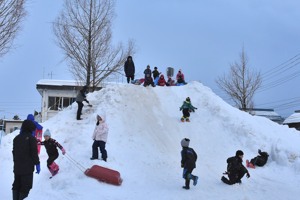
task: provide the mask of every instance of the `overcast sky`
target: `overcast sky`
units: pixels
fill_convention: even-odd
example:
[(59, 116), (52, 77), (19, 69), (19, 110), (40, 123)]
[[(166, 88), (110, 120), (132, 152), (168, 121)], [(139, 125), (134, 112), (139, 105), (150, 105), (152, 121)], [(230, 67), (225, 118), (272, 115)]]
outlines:
[[(135, 40), (137, 52), (133, 59), (136, 66), (136, 78), (142, 77), (143, 71), (148, 64), (153, 68), (157, 66), (160, 71), (165, 73), (167, 67), (174, 67), (176, 71), (181, 68), (188, 81), (196, 80), (211, 88), (217, 94), (226, 100), (229, 99), (218, 88), (215, 81), (219, 76), (228, 73), (230, 64), (239, 60), (239, 55), (243, 47), (248, 57), (251, 68), (262, 73), (263, 77), (263, 86), (255, 97), (255, 107), (262, 108), (274, 108), (276, 112), (286, 117), (299, 108), (300, 95), (298, 91), (300, 80), (300, 27), (300, 1), (296, 0), (242, 0), (154, 0), (150, 1), (142, 0), (118, 0), (116, 4), (116, 17), (113, 23), (113, 43), (126, 42), (130, 39)], [(17, 114), (23, 119), (34, 110), (40, 111), (41, 103), (41, 96), (36, 89), (37, 81), (44, 78), (61, 79), (73, 79), (63, 58), (63, 53), (56, 45), (51, 23), (57, 16), (62, 8), (63, 0), (29, 0), (27, 7), (28, 14), (22, 25), (22, 29), (14, 43), (15, 47), (11, 52), (0, 59), (0, 83), (2, 90), (0, 98), (0, 119), (4, 116), (9, 118)]]

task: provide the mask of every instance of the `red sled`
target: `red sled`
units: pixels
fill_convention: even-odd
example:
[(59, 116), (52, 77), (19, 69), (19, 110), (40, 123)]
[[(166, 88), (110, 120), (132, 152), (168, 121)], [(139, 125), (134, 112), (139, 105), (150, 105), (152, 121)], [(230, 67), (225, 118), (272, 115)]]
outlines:
[(120, 176), (120, 173), (117, 171), (102, 167), (97, 165), (93, 165), (93, 166), (85, 171), (85, 175), (89, 176), (103, 182), (115, 185), (121, 185), (123, 180), (122, 179)]
[[(40, 141), (42, 141), (42, 130), (40, 130), (36, 129), (35, 134), (36, 139)], [(38, 150), (38, 154), (40, 154), (41, 145), (37, 145)]]

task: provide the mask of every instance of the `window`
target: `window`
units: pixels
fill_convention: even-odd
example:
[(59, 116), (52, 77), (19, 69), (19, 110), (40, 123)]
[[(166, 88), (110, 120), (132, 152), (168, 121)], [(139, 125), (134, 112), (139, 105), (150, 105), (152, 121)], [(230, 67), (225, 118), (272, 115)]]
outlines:
[(48, 110), (62, 110), (72, 104), (75, 100), (75, 98), (65, 97), (49, 97), (48, 102)]

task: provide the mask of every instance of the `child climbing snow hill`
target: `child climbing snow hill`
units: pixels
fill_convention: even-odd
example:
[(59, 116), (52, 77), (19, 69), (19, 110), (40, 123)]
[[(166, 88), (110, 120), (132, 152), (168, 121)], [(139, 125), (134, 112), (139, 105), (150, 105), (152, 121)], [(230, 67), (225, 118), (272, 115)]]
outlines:
[(41, 142), (42, 141), (38, 141), (39, 146), (40, 145), (44, 145), (47, 153), (48, 154), (47, 165), (48, 168), (52, 176), (56, 175), (58, 173), (59, 169), (59, 167), (54, 161), (58, 158), (59, 154), (57, 148), (57, 147), (61, 150), (63, 155), (65, 155), (66, 151), (65, 150), (55, 139), (51, 138), (51, 134), (48, 128), (44, 133), (44, 138), (45, 140)]
[(184, 101), (182, 106), (180, 107), (180, 111), (182, 111), (183, 115), (181, 119), (181, 120), (183, 123), (185, 119), (188, 123), (190, 120), (189, 121), (190, 113), (191, 112), (195, 112), (195, 109), (198, 109), (192, 105), (191, 102), (190, 98), (188, 96), (185, 101)]
[(186, 138), (185, 138), (181, 140), (182, 151), (181, 152), (181, 166), (183, 169), (183, 177), (185, 180), (185, 186), (182, 187), (187, 190), (190, 189), (190, 180), (193, 180), (193, 185), (196, 186), (197, 184), (198, 178), (199, 177), (192, 174), (193, 169), (196, 168), (197, 155), (195, 151), (191, 148), (189, 146), (190, 139)]

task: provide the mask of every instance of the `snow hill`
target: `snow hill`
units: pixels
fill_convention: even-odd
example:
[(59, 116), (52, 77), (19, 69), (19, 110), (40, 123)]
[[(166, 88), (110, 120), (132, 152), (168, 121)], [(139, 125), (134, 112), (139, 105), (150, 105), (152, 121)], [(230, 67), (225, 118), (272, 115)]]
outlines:
[[(84, 175), (67, 157), (60, 154), (57, 162), (60, 166), (60, 173), (52, 179), (49, 179), (50, 174), (47, 169), (46, 164), (47, 155), (43, 146), (40, 157), (41, 163), (41, 173), (34, 176), (34, 185), (29, 195), (28, 200), (61, 200), (106, 199), (125, 200), (142, 199), (146, 200), (161, 199), (172, 200), (217, 199), (260, 200), (273, 199), (295, 200), (299, 198), (300, 192), (300, 137), (299, 132), (277, 124), (265, 118), (252, 116), (228, 105), (208, 88), (197, 82), (192, 82), (185, 86), (179, 87), (146, 87), (123, 84), (116, 84), (108, 85), (100, 91), (87, 95), (94, 108), (84, 107), (82, 121), (75, 120), (77, 106), (76, 102), (69, 108), (42, 124), (44, 129), (49, 128), (53, 138), (62, 144), (66, 150), (68, 155), (74, 159), (81, 165), (88, 168), (95, 164), (114, 169), (119, 171), (124, 181), (121, 186), (115, 186), (103, 183)], [(270, 158), (267, 164), (263, 168), (249, 169), (251, 175), (250, 179), (244, 177), (241, 185), (227, 186), (219, 180), (226, 169), (226, 159), (234, 154), (239, 148), (245, 152), (244, 159), (250, 159), (257, 155), (257, 149), (269, 152)], [(0, 151), (0, 200), (11, 199), (11, 185), (13, 180), (12, 140), (18, 133), (17, 131), (2, 138)], [(190, 146), (198, 153), (197, 167), (193, 173), (199, 176), (199, 184), (188, 191), (182, 189), (184, 182), (180, 165), (180, 140), (185, 137), (191, 138)], [(96, 123), (96, 114), (104, 116), (110, 129), (107, 146), (108, 156), (108, 163), (99, 160), (90, 161), (92, 145), (91, 137)], [(191, 123), (184, 123), (180, 122), (181, 113), (179, 109), (184, 99), (189, 96), (193, 105), (198, 108), (195, 113), (191, 113)]]

